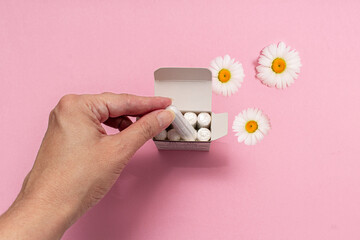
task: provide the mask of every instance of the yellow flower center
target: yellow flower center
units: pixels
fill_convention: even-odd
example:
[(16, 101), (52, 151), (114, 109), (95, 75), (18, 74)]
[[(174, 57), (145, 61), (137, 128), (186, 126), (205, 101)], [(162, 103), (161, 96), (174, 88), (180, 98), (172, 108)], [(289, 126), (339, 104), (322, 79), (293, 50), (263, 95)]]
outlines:
[(221, 69), (219, 72), (218, 77), (219, 81), (223, 83), (225, 83), (229, 81), (231, 77), (231, 74), (229, 70), (225, 69)]
[(245, 126), (246, 131), (250, 133), (254, 133), (258, 128), (258, 125), (256, 121), (252, 120), (251, 120), (247, 122)]
[(272, 70), (276, 73), (282, 73), (286, 68), (286, 63), (284, 59), (280, 58), (276, 58), (272, 63), (272, 67), (271, 65)]

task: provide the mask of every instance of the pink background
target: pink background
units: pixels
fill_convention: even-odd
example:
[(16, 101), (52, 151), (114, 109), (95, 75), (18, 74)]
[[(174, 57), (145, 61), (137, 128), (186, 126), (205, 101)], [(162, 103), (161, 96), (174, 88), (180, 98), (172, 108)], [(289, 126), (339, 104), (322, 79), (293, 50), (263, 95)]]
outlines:
[[(237, 143), (233, 133), (213, 143), (210, 153), (188, 153), (158, 152), (153, 143), (149, 142), (138, 152), (107, 196), (81, 219), (65, 234), (64, 239), (257, 239), (261, 240), (282, 239), (302, 240), (307, 239), (360, 239), (360, 115), (359, 111), (360, 97), (359, 61), (360, 57), (360, 2), (355, 0), (291, 1), (278, 0), (272, 1), (167, 1), (163, 0), (141, 1), (85, 1), (76, 0), (54, 1), (25, 1), (1, 0), (0, 5), (0, 144), (0, 211), (4, 212), (17, 195), (24, 177), (31, 167), (46, 128), (48, 115), (61, 96), (67, 93), (129, 92), (140, 95), (153, 95), (153, 71), (160, 67), (172, 66), (207, 67), (213, 58), (227, 53), (243, 63), (246, 76), (243, 86), (233, 97), (213, 96), (213, 112), (229, 112), (229, 129), (236, 114), (247, 107), (259, 107), (269, 115), (273, 128), (263, 141), (252, 147)], [(299, 51), (303, 65), (299, 79), (289, 89), (281, 90), (265, 87), (255, 77), (255, 64), (261, 49), (269, 44), (283, 41)]]

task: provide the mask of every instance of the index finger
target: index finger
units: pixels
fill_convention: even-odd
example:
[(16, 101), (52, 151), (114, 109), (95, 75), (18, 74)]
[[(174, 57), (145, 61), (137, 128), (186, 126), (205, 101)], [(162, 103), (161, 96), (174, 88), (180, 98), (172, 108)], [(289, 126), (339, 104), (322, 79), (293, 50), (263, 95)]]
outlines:
[(90, 101), (93, 108), (93, 113), (95, 109), (97, 117), (100, 122), (106, 121), (109, 117), (113, 118), (126, 115), (143, 115), (158, 109), (163, 109), (170, 105), (172, 100), (170, 98), (160, 97), (149, 97), (139, 96), (128, 94), (102, 93), (103, 94), (87, 95)]

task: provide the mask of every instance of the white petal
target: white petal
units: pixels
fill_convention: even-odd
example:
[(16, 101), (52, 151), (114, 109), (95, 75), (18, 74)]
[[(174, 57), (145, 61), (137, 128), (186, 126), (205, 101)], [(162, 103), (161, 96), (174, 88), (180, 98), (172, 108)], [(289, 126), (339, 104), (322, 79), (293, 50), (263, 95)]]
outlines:
[(224, 57), (223, 64), (223, 68), (228, 68), (229, 64), (231, 59), (229, 55), (225, 55)]
[(274, 58), (271, 53), (270, 50), (269, 46), (267, 47), (265, 47), (262, 52), (263, 56), (264, 56), (270, 60), (273, 61), (274, 59)]
[(258, 130), (254, 132), (254, 136), (256, 137), (257, 141), (261, 141), (264, 137), (264, 136), (261, 131), (258, 131)]
[(247, 137), (248, 136), (247, 133), (244, 133), (238, 136), (238, 142), (243, 142)]
[(212, 73), (212, 76), (217, 78), (219, 71), (213, 68), (209, 68)]
[(277, 50), (277, 54), (276, 52), (277, 57), (282, 58), (283, 58), (283, 57), (286, 52), (285, 53), (286, 49), (286, 46), (284, 42), (280, 42), (278, 45)]
[(217, 57), (215, 60), (216, 64), (218, 65), (220, 70), (223, 68), (223, 61), (222, 57)]
[(210, 65), (209, 69), (212, 69), (218, 72), (219, 70), (220, 72), (220, 69), (218, 65), (217, 65), (215, 61), (213, 61)]
[(258, 61), (259, 64), (263, 66), (270, 67), (272, 66), (272, 62), (269, 58), (265, 57), (263, 55), (261, 56), (260, 57)]
[(251, 134), (251, 145), (255, 145), (257, 142), (257, 140), (255, 134)]
[(269, 47), (269, 51), (273, 59), (277, 58), (277, 46), (275, 44), (271, 44)]
[(248, 134), (246, 137), (245, 141), (243, 142), (247, 145), (251, 145), (252, 141), (251, 143), (252, 139), (251, 134)]

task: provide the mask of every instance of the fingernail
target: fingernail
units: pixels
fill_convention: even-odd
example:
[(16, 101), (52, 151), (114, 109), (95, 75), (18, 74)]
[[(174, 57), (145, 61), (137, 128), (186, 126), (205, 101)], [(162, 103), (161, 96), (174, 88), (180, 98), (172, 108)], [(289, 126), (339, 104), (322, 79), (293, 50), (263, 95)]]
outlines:
[(173, 112), (169, 110), (164, 110), (160, 112), (156, 115), (159, 125), (161, 128), (166, 127), (171, 124), (174, 119), (175, 116)]

